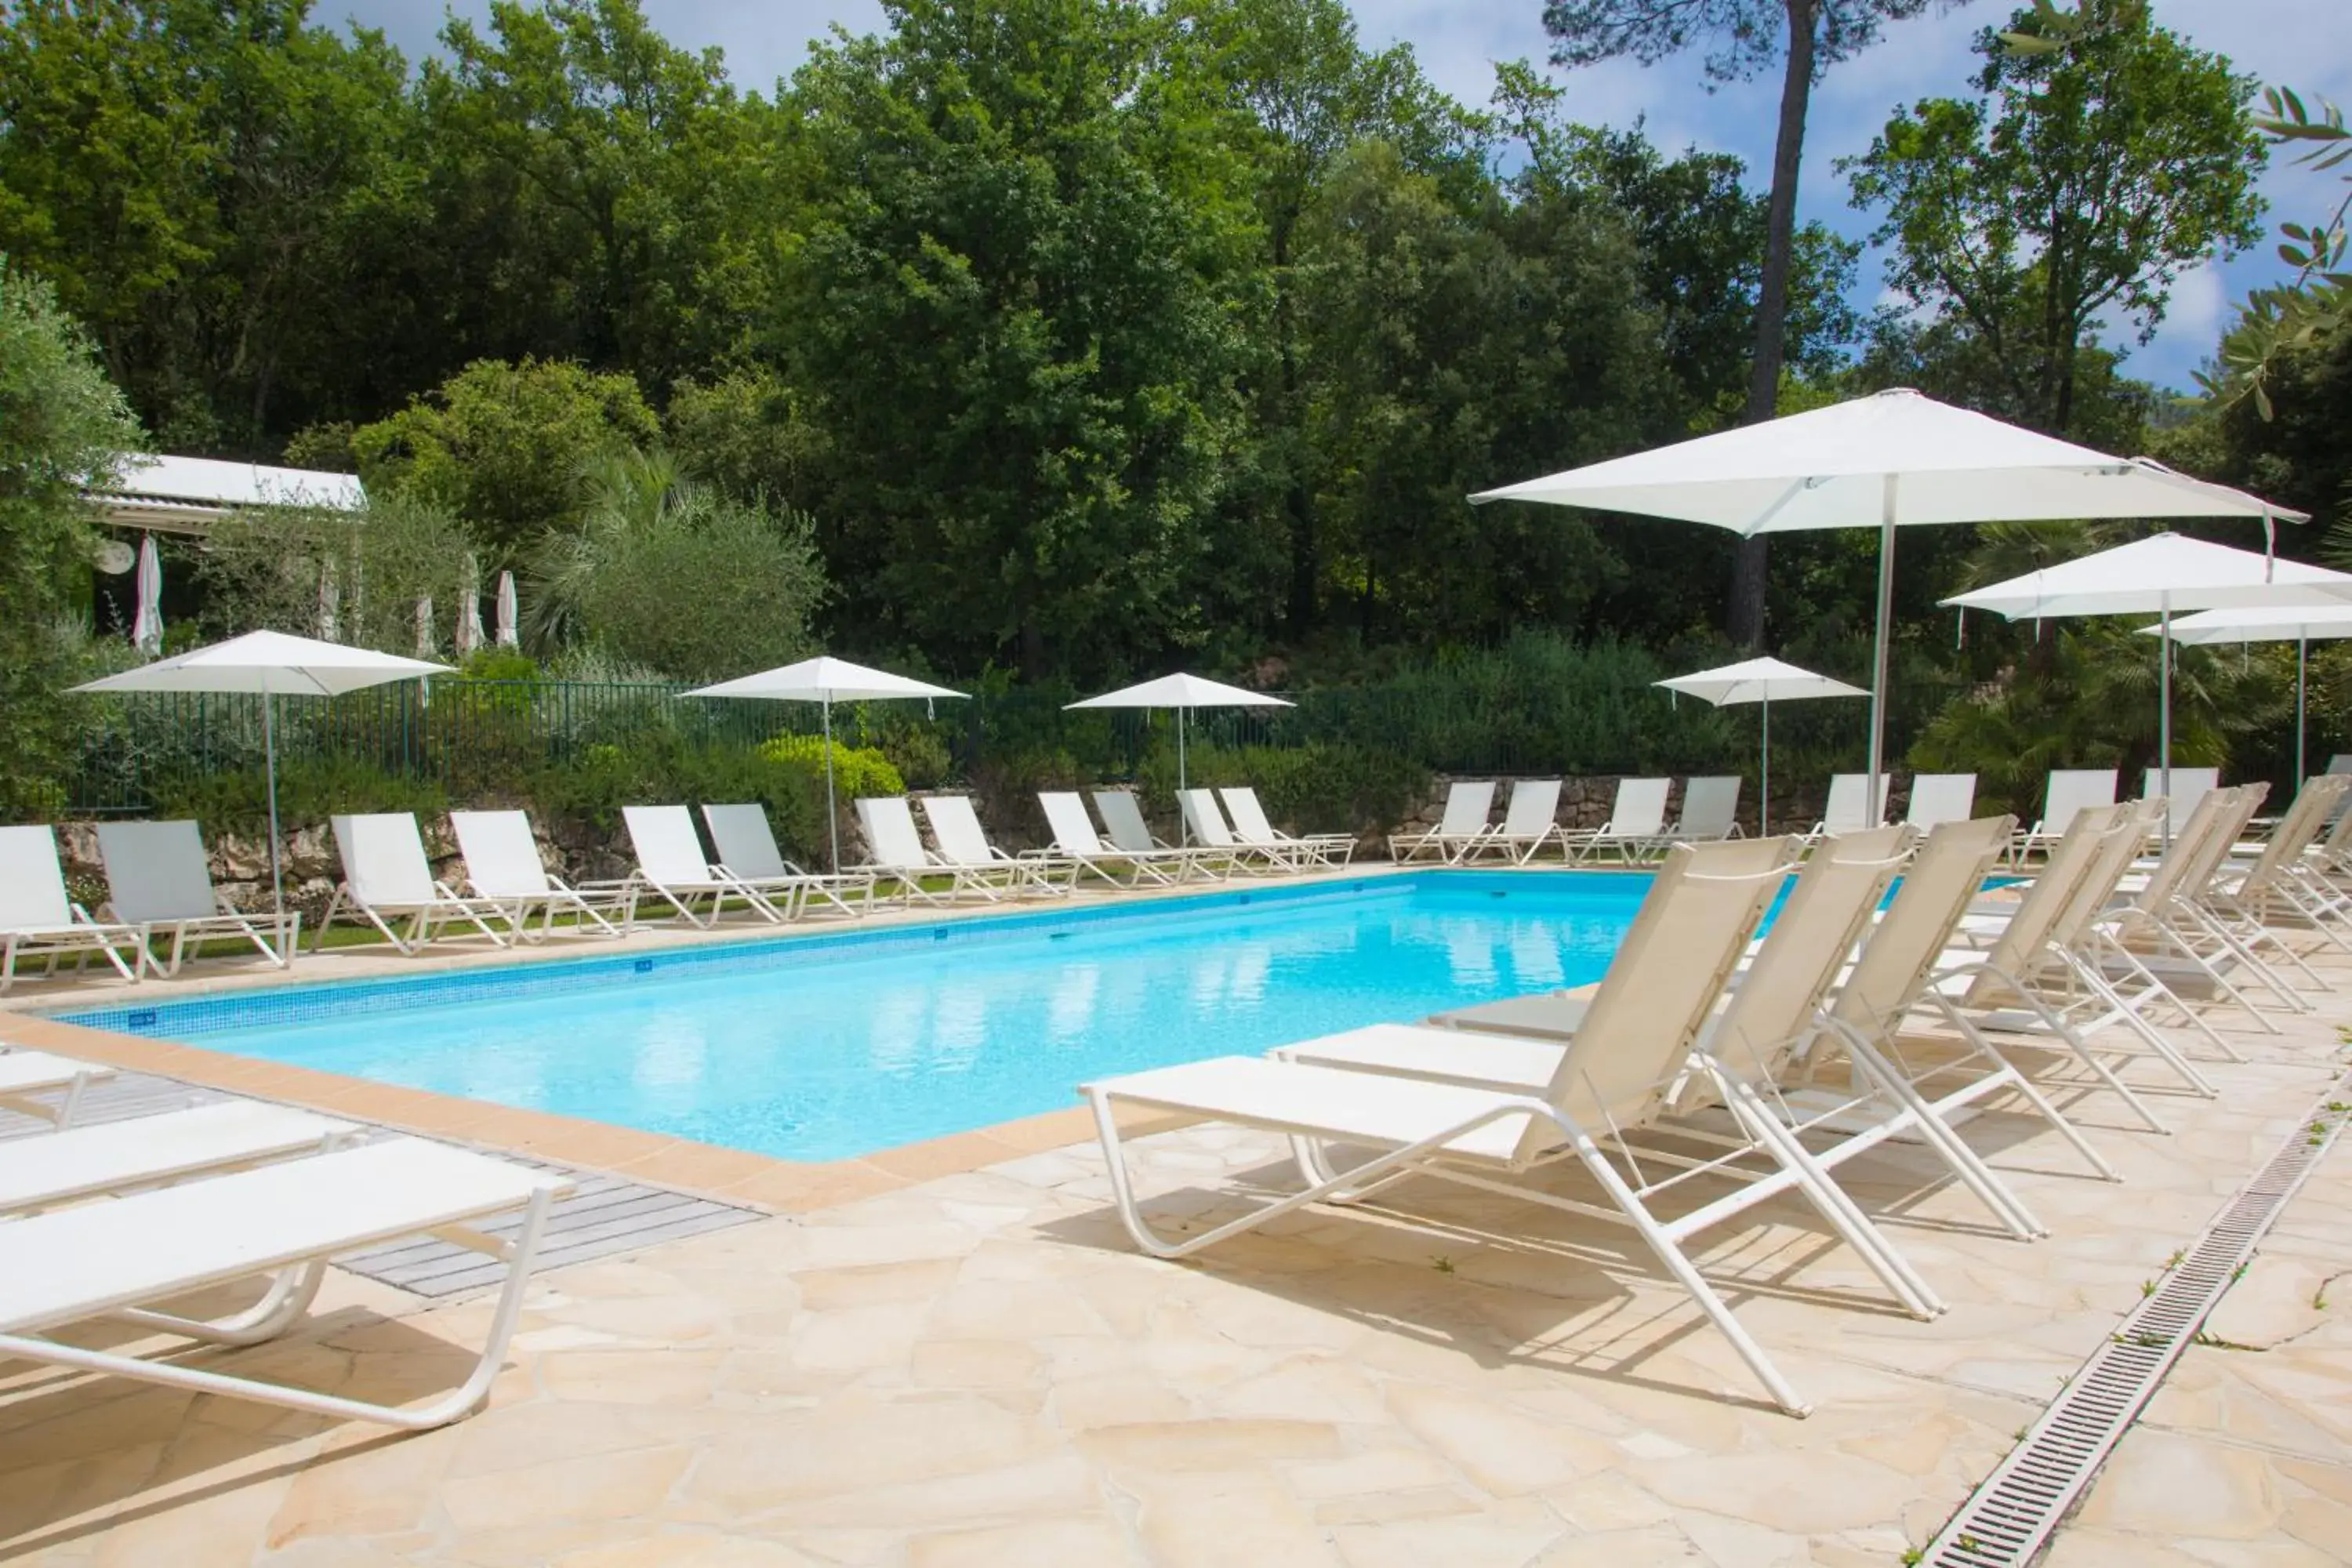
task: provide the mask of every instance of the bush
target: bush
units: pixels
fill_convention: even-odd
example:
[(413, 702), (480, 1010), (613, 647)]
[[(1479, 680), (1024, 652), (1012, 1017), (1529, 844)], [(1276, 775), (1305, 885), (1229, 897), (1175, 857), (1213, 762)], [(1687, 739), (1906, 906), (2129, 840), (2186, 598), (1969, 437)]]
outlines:
[[(1397, 826), (1429, 789), (1430, 771), (1396, 753), (1328, 742), (1295, 747), (1224, 747), (1195, 744), (1186, 753), (1187, 775), (1192, 787), (1251, 784), (1276, 826), (1297, 833), (1386, 831)], [(1178, 766), (1171, 747), (1152, 751), (1139, 772), (1139, 783), (1151, 801), (1167, 804), (1172, 813)]]
[[(281, 832), (323, 824), (333, 815), (408, 811), (427, 818), (444, 813), (451, 803), (440, 785), (347, 758), (279, 759), (278, 791)], [(268, 818), (268, 774), (259, 765), (230, 771), (181, 773), (158, 779), (151, 785), (155, 816), (164, 818), (193, 817), (209, 833), (266, 833)]]
[[(904, 795), (908, 787), (898, 769), (882, 751), (871, 747), (851, 748), (836, 741), (831, 743), (835, 785), (837, 797), (845, 802), (862, 797)], [(759, 755), (772, 763), (805, 771), (821, 783), (824, 776), (827, 743), (822, 736), (787, 735), (769, 741), (758, 748)]]

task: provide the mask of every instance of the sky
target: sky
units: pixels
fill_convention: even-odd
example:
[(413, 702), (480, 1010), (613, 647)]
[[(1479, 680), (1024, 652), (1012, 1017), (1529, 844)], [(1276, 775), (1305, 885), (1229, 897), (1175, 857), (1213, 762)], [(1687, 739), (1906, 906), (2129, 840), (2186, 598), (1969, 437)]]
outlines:
[[(1979, 28), (2007, 20), (2008, 0), (1948, 5), (1932, 0), (1923, 16), (1891, 25), (1876, 47), (1832, 69), (1815, 90), (1808, 129), (1799, 213), (1861, 238), (1871, 220), (1849, 208), (1833, 161), (1864, 151), (1892, 109), (1923, 97), (1961, 94), (1977, 64), (1969, 45)], [(1645, 119), (1651, 138), (1671, 152), (1690, 146), (1742, 156), (1759, 187), (1768, 179), (1779, 84), (1777, 72), (1707, 92), (1696, 50), (1647, 68), (1627, 60), (1552, 74), (1568, 89), (1567, 109), (1578, 121), (1622, 127)], [(2338, 0), (2154, 0), (2158, 22), (2228, 56), (2241, 71), (2339, 103), (2352, 104), (2352, 57)], [(1490, 95), (1495, 60), (1547, 58), (1540, 0), (1352, 0), (1361, 39), (1370, 47), (1409, 43), (1434, 83), (1467, 103), (1483, 104)], [(856, 34), (879, 29), (879, 0), (643, 0), (647, 15), (670, 40), (688, 47), (720, 47), (737, 83), (765, 93), (804, 58), (809, 41), (835, 24)], [(2246, 290), (2284, 274), (2269, 241), (2226, 264), (2203, 266), (2181, 278), (2157, 340), (2132, 353), (2128, 372), (2164, 385), (2185, 387)], [(413, 58), (428, 50), (446, 12), (482, 18), (488, 0), (341, 0), (343, 17), (379, 28)], [(2277, 219), (2323, 216), (2336, 189), (2331, 179), (2275, 159), (2263, 184)], [(1862, 304), (1879, 299), (1877, 259), (1864, 257)], [(320, 0), (316, 16), (335, 20), (339, 0)]]

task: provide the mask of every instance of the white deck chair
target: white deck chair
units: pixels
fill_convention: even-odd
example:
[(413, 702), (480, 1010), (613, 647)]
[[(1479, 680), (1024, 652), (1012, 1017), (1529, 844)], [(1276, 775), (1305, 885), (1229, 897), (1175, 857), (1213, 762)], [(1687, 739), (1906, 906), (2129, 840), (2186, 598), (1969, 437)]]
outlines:
[(2044, 805), (2040, 817), (2012, 843), (2011, 864), (2020, 865), (2031, 855), (2049, 848), (2066, 834), (2081, 810), (2115, 805), (2116, 797), (2117, 770), (2053, 770), (2046, 778)]
[(869, 911), (876, 879), (870, 872), (850, 871), (830, 874), (811, 872), (782, 856), (765, 807), (756, 803), (704, 804), (701, 812), (718, 858), (716, 868), (761, 891), (772, 901), (781, 894), (796, 900), (793, 912), (806, 914), (812, 900), (824, 900), (844, 915), (855, 917)]
[[(141, 946), (147, 964), (161, 977), (177, 974), (191, 938), (234, 937), (248, 942), (274, 965), (287, 967), (299, 941), (299, 913), (292, 910), (281, 917), (250, 917), (235, 910), (213, 887), (198, 824), (185, 821), (100, 823), (97, 832), (110, 889), (107, 912), (113, 921), (147, 929), (150, 936)], [(165, 956), (158, 958), (152, 949), (155, 935), (170, 938)]]
[(1017, 896), (1032, 892), (1048, 896), (1066, 896), (1075, 886), (1077, 864), (1052, 852), (1016, 858), (990, 843), (969, 795), (925, 796), (919, 805), (930, 826), (943, 864), (970, 869), (974, 876), (993, 876)]
[[(496, 908), (516, 937), (542, 942), (553, 931), (559, 912), (575, 917), (575, 931), (618, 938), (634, 921), (634, 892), (628, 882), (577, 889), (546, 869), (527, 814), (521, 810), (453, 811), (448, 815), (464, 861), (467, 892)], [(536, 914), (541, 921), (535, 933), (529, 924)], [(619, 918), (618, 927), (607, 916)]]
[[(1782, 880), (1790, 841), (1764, 839), (1670, 850), (1588, 1014), (1585, 1026), (1539, 1094), (1517, 1093), (1271, 1058), (1220, 1058), (1086, 1085), (1121, 1216), (1139, 1246), (1158, 1257), (1184, 1257), (1315, 1202), (1363, 1203), (1408, 1177), (1433, 1177), (1632, 1227), (1740, 1355), (1781, 1408), (1801, 1415), (1809, 1408), (1685, 1255), (1681, 1243), (1784, 1190), (1801, 1191), (1917, 1316), (1935, 1309), (1856, 1209), (1767, 1125), (1757, 1135), (1789, 1159), (1780, 1181), (1741, 1184), (1728, 1196), (1694, 1208), (1677, 1200), (1670, 1218), (1651, 1206), (1661, 1195), (1681, 1199), (1690, 1169), (1654, 1163), (1628, 1138), (1655, 1122), (1687, 1076), (1693, 1043), (1740, 957), (1764, 906)], [(1174, 1239), (1155, 1231), (1143, 1214), (1129, 1182), (1117, 1112), (1127, 1104), (1290, 1134), (1306, 1182), (1300, 1190), (1226, 1222)], [(1564, 1160), (1580, 1163), (1599, 1188), (1598, 1202), (1570, 1197), (1524, 1179), (1532, 1169)], [(1333, 1173), (1323, 1151), (1331, 1144), (1371, 1152), (1362, 1164)]]
[(1977, 774), (1968, 773), (1925, 773), (1913, 775), (1905, 822), (1924, 833), (1948, 823), (1972, 819)]
[(124, 981), (136, 981), (145, 946), (145, 933), (135, 925), (98, 922), (68, 895), (53, 828), (46, 826), (0, 826), (0, 994), (14, 982), (19, 958), (40, 957), (46, 960), (45, 974), (55, 974), (58, 958), (73, 955), (79, 970), (93, 954), (103, 956)]
[(1466, 863), (1492, 855), (1516, 865), (1527, 865), (1538, 858), (1548, 844), (1561, 843), (1565, 853), (1565, 837), (1557, 820), (1562, 781), (1557, 778), (1538, 780), (1522, 779), (1514, 781), (1502, 822), (1483, 837), (1460, 858)]
[(1132, 792), (1125, 789), (1095, 790), (1093, 797), (1110, 844), (1123, 854), (1169, 857), (1180, 881), (1197, 876), (1212, 879), (1231, 868), (1231, 858), (1202, 846), (1171, 846), (1152, 833)]
[(2241, 932), (2263, 931), (2274, 950), (2291, 954), (2298, 970), (2316, 987), (2324, 984), (2302, 956), (2284, 942), (2281, 932), (2292, 929), (2307, 931), (2341, 950), (2352, 951), (2341, 927), (2352, 919), (2352, 898), (2331, 883), (2310, 852), (2334, 815), (2352, 793), (2352, 775), (2330, 775), (2309, 778), (2250, 865), (2225, 861), (2200, 896), (2206, 906)]
[(1450, 863), (1458, 859), (1486, 835), (1493, 806), (1495, 782), (1491, 780), (1456, 780), (1451, 783), (1439, 823), (1430, 829), (1390, 835), (1391, 858), (1402, 864), (1426, 857)]
[[(2192, 812), (2207, 794), (2220, 787), (2220, 768), (2176, 766), (2170, 770), (2171, 790), (2168, 798), (2169, 814), (2165, 832), (2166, 837), (2177, 837), (2183, 830)], [(2141, 799), (2158, 799), (2164, 788), (2163, 771), (2151, 767), (2144, 772)]]
[(691, 816), (684, 805), (624, 807), (624, 821), (637, 863), (626, 887), (633, 921), (646, 892), (651, 892), (690, 925), (706, 931), (717, 927), (730, 902), (738, 902), (770, 923), (784, 923), (796, 913), (801, 889), (796, 880), (788, 879), (782, 885), (758, 886), (708, 858)]
[[(113, 1068), (32, 1049), (0, 1047), (0, 1110), (9, 1110), (44, 1121), (59, 1130), (72, 1125), (89, 1086), (113, 1078)], [(54, 1101), (43, 1097), (59, 1095)]]
[(295, 1108), (247, 1100), (233, 1100), (65, 1131), (45, 1138), (0, 1140), (0, 1215), (16, 1215), (100, 1196), (111, 1196), (231, 1169), (331, 1149), (359, 1135), (360, 1126)]
[[(402, 954), (412, 954), (438, 938), (445, 927), (462, 921), (499, 948), (509, 945), (509, 937), (488, 922), (503, 919), (503, 912), (488, 900), (465, 898), (434, 879), (414, 814), (403, 812), (331, 816), (331, 824), (344, 875), (313, 937), (314, 951), (322, 944), (337, 915), (346, 910), (375, 927)], [(405, 921), (405, 936), (394, 924)]]
[(1327, 868), (1350, 861), (1358, 843), (1354, 835), (1346, 833), (1324, 833), (1301, 836), (1285, 833), (1273, 826), (1252, 786), (1225, 786), (1218, 791), (1239, 842), (1253, 848), (1288, 855), (1300, 869)]
[(1037, 797), (1054, 839), (1055, 852), (1072, 862), (1082, 874), (1091, 874), (1112, 885), (1131, 888), (1145, 885), (1170, 886), (1178, 881), (1193, 857), (1181, 850), (1122, 850), (1098, 835), (1087, 815), (1083, 797), (1076, 792), (1040, 791)]
[[(994, 868), (961, 868), (949, 866), (923, 843), (908, 802), (902, 796), (861, 797), (853, 804), (870, 849), (870, 864), (858, 869), (873, 872), (878, 883), (893, 883), (908, 900), (934, 904), (951, 902), (967, 894), (990, 901), (999, 901), (1009, 890), (1004, 874)], [(944, 879), (948, 885), (942, 892), (926, 887), (926, 879)]]
[(1295, 864), (1290, 856), (1276, 849), (1245, 844), (1234, 836), (1212, 789), (1190, 788), (1177, 791), (1178, 805), (1191, 836), (1206, 851), (1223, 856), (1230, 869), (1276, 872), (1295, 869)]
[[(2100, 925), (2131, 951), (2133, 959), (2171, 984), (2201, 982), (2206, 990), (2239, 1008), (2268, 1033), (2281, 1030), (2236, 983), (2242, 978), (2294, 1012), (2309, 1012), (2313, 1005), (2253, 951), (2265, 941), (2258, 931), (2252, 944), (2206, 910), (2195, 896), (2212, 878), (2268, 793), (2265, 784), (2209, 791), (2176, 834), (2167, 852), (2136, 888), (2129, 878), (2102, 916)], [(2236, 1056), (2224, 1043), (2223, 1053)]]
[(1865, 832), (1882, 826), (1892, 774), (1881, 773), (1878, 795), (1883, 820), (1877, 824), (1869, 821), (1868, 775), (1864, 773), (1841, 773), (1832, 775), (1825, 805), (1824, 815), (1807, 836), (1809, 839)]
[[(570, 1186), (569, 1179), (411, 1137), (393, 1139), (19, 1218), (0, 1226), (0, 1354), (72, 1370), (145, 1381), (192, 1393), (255, 1400), (315, 1415), (415, 1430), (444, 1425), (469, 1414), (488, 1395), (516, 1324), (549, 1205)], [(144, 1359), (60, 1342), (50, 1332), (102, 1317), (222, 1345), (250, 1345), (282, 1334), (307, 1312), (333, 1256), (427, 1233), (502, 1258), (509, 1268), (480, 1358), (461, 1387), (420, 1405), (388, 1406), (273, 1384), (180, 1362)], [(233, 1318), (207, 1322), (178, 1318), (143, 1306), (274, 1271), (278, 1277), (262, 1301)], [(519, 1209), (524, 1215), (513, 1241), (501, 1241), (478, 1228), (482, 1222)]]
[(1690, 777), (1685, 783), (1681, 816), (1664, 837), (1675, 843), (1706, 843), (1740, 836), (1736, 816), (1742, 780), (1737, 774)]
[(1581, 863), (1604, 851), (1613, 850), (1622, 861), (1628, 863), (1656, 849), (1665, 831), (1664, 814), (1672, 780), (1664, 778), (1619, 778), (1610, 816), (1598, 829), (1563, 832), (1563, 847), (1571, 863)]

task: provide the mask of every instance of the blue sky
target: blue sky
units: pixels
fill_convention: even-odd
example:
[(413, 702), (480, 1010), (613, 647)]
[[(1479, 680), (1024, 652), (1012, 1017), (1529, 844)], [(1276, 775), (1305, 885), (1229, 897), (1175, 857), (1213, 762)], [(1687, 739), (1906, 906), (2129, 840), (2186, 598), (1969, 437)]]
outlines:
[[(1921, 97), (1960, 92), (1975, 64), (1969, 44), (1976, 31), (2010, 15), (2007, 2), (1937, 7), (1892, 27), (1875, 49), (1834, 69), (1816, 90), (1809, 131), (1800, 212), (1853, 235), (1867, 232), (1867, 219), (1847, 208), (1832, 160), (1863, 151), (1891, 109)], [(1770, 156), (1778, 75), (1706, 93), (1695, 54), (1646, 68), (1625, 61), (1556, 75), (1569, 89), (1570, 112), (1588, 122), (1626, 126), (1645, 116), (1652, 137), (1670, 149), (1694, 145), (1741, 155), (1760, 183)], [(2155, 0), (2158, 22), (2230, 57), (2241, 70), (2342, 103), (2352, 102), (2352, 53), (2339, 0)], [(1486, 101), (1496, 59), (1547, 58), (1539, 0), (1353, 0), (1366, 44), (1410, 43), (1434, 81), (1466, 102)], [(858, 33), (881, 26), (878, 0), (644, 0), (649, 16), (679, 45), (721, 47), (737, 82), (763, 92), (801, 61), (809, 40), (835, 23)], [(2179, 386), (2210, 350), (2235, 299), (2282, 271), (2267, 243), (2227, 265), (2204, 267), (2183, 278), (2159, 337), (2129, 362), (2135, 374)], [(344, 15), (383, 30), (412, 57), (429, 48), (446, 10), (442, 0), (346, 0)], [(2334, 188), (2328, 177), (2275, 163), (2264, 184), (2277, 216), (2319, 216)], [(456, 0), (459, 15), (486, 16), (487, 0)], [(1864, 294), (1877, 297), (1875, 259), (1864, 260)], [(337, 0), (322, 0), (320, 19), (336, 16)]]

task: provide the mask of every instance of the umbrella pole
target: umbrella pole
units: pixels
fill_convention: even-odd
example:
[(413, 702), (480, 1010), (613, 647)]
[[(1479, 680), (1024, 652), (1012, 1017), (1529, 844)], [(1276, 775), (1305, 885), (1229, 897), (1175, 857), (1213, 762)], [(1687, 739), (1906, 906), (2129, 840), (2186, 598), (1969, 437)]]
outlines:
[(284, 912), (280, 856), (280, 830), (274, 755), (274, 695), (265, 689), (263, 693), (266, 773), (268, 810), (269, 851), (273, 890), (273, 909), (282, 941)]
[(1883, 503), (1869, 741), (1865, 783), (1867, 802), (1866, 821), (1882, 820), (1885, 804), (1881, 797), (1881, 777), (1883, 769), (1884, 710), (1890, 661), (1889, 637), (1893, 593), (1898, 479), (1890, 473), (1883, 481)]
[(2295, 777), (2298, 786), (2305, 775), (2305, 692), (2307, 637), (2299, 636), (2297, 639), (2297, 659)]
[(839, 868), (838, 827), (832, 737), (830, 723), (830, 696), (821, 701), (822, 724), (826, 767), (827, 802), (827, 819), (830, 850), (829, 870), (837, 872)]
[(1769, 729), (1769, 700), (1767, 695), (1760, 702), (1761, 720), (1759, 787), (1759, 837), (1769, 837), (1769, 767), (1770, 742)]
[[(2159, 738), (2160, 793), (2169, 804), (2171, 795), (2170, 746), (2171, 742), (2170, 709), (2173, 654), (2170, 635), (2171, 614), (2168, 590), (2160, 596), (2159, 620), (2161, 658)], [(2164, 824), (2164, 841), (2168, 847), (2173, 813), (2168, 803)]]
[(1181, 795), (1187, 786), (1185, 750), (1187, 710), (1181, 706), (1177, 709), (1179, 722), (1180, 799), (1179, 804), (1180, 846), (1189, 846), (1189, 820), (1181, 808)]

